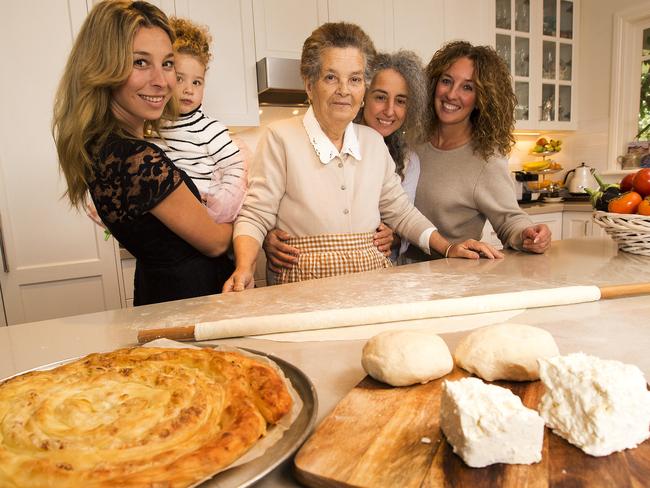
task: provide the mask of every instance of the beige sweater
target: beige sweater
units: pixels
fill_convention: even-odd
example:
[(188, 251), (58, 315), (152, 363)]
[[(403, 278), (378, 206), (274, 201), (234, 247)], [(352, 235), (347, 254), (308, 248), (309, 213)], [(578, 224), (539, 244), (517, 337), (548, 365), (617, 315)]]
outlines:
[(247, 235), (256, 239), (261, 245), (267, 232), (276, 227), (298, 237), (316, 234), (373, 232), (382, 221), (408, 240), (416, 245), (425, 230), (434, 227), (410, 202), (395, 171), (395, 166), (380, 135), (373, 129), (355, 124), (354, 129), (359, 141), (361, 161), (348, 154), (338, 156), (327, 164), (321, 163), (299, 116), (269, 124), (260, 142), (249, 171), (249, 190), (242, 209), (235, 223), (234, 236)]
[[(533, 223), (527, 214), (521, 210), (516, 200), (513, 182), (508, 172), (506, 160), (492, 157), (487, 161), (474, 154), (470, 144), (448, 151), (436, 149), (429, 142), (415, 148), (420, 160), (420, 177), (417, 188), (415, 202), (416, 207), (437, 226), (440, 233), (452, 242), (460, 242), (470, 238), (479, 240), (486, 220), (489, 220), (503, 245), (522, 250), (522, 231)], [(406, 255), (413, 259), (430, 259), (411, 247)]]

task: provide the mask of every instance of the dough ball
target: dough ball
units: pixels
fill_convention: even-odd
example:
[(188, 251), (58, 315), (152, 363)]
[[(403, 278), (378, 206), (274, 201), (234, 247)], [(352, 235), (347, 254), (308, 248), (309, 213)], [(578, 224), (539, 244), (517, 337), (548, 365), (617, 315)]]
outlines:
[(455, 350), (454, 357), (457, 365), (487, 381), (503, 380), (526, 381), (536, 380), (540, 379), (537, 359), (551, 357), (559, 355), (559, 349), (552, 335), (545, 330), (533, 326), (514, 324), (498, 324), (480, 328), (472, 332), (461, 341)]
[(437, 334), (420, 331), (413, 331), (401, 330), (383, 332), (371, 338), (364, 346), (362, 356), (362, 365), (365, 371), (375, 379), (393, 386), (405, 386), (417, 383), (425, 383), (449, 373), (453, 368), (453, 360), (450, 352), (446, 344)]

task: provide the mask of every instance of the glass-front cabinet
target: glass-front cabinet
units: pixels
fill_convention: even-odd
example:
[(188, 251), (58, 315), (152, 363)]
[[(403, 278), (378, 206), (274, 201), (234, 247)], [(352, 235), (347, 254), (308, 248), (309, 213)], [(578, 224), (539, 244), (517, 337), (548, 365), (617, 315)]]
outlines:
[(495, 0), (495, 48), (508, 66), (512, 75), (517, 102), (516, 109), (517, 129), (559, 129), (568, 130), (576, 128), (575, 111), (576, 73), (573, 69), (577, 55), (577, 41), (576, 34), (578, 0)]

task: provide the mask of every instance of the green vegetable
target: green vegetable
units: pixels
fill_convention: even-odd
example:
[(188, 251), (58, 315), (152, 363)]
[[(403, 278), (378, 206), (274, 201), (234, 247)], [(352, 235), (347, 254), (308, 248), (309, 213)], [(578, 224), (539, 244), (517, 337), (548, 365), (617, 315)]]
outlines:
[(591, 172), (600, 187), (596, 191), (586, 188), (584, 189), (590, 196), (590, 200), (594, 209), (604, 211), (608, 211), (608, 205), (610, 201), (621, 195), (620, 184), (609, 184), (605, 183), (595, 170), (592, 169)]

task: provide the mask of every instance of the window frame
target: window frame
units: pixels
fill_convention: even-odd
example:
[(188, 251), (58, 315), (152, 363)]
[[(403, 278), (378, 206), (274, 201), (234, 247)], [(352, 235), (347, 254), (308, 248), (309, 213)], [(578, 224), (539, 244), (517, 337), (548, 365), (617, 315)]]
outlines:
[[(643, 30), (650, 27), (650, 12), (646, 6), (639, 6), (614, 13), (612, 56), (612, 73), (610, 103), (610, 123), (607, 173), (614, 174), (621, 174), (631, 172), (635, 170), (623, 170), (617, 160), (618, 155), (625, 154), (627, 146), (638, 132), (638, 118), (640, 98), (641, 65), (639, 61), (641, 55)], [(630, 80), (636, 80), (633, 84)]]

